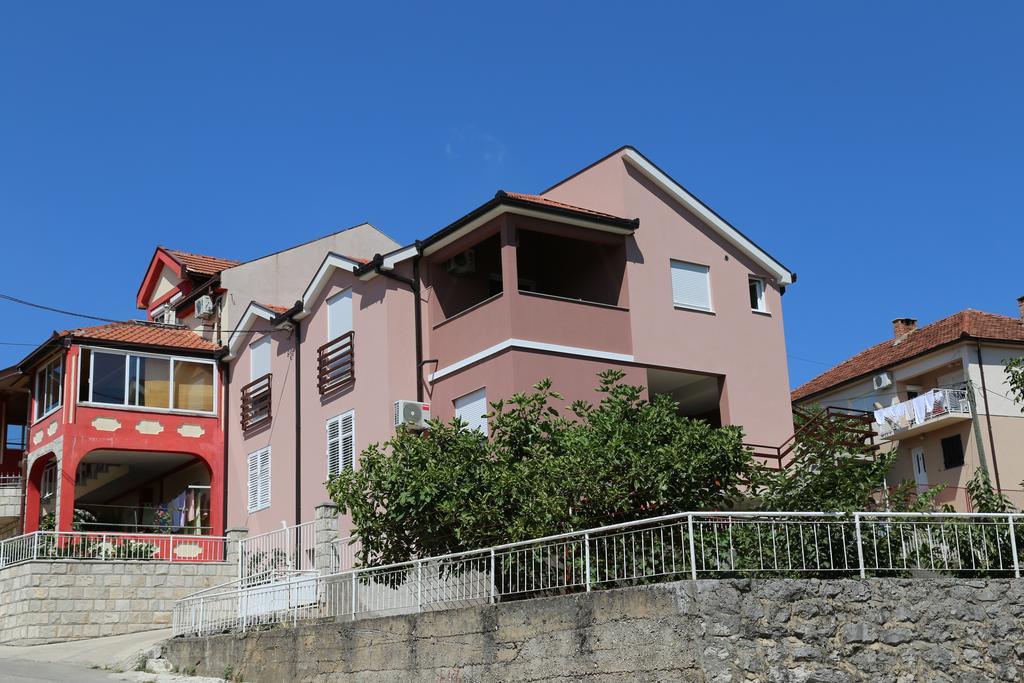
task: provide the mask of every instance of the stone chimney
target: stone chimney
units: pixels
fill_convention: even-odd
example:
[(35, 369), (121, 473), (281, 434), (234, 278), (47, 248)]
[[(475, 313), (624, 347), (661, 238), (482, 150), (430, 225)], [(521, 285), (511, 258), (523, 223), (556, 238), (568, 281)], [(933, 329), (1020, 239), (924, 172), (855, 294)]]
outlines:
[(893, 327), (894, 337), (900, 337), (916, 329), (917, 325), (917, 320), (912, 318), (897, 318), (892, 321)]
[(1021, 319), (1024, 319), (1024, 295), (1017, 298), (1018, 307)]

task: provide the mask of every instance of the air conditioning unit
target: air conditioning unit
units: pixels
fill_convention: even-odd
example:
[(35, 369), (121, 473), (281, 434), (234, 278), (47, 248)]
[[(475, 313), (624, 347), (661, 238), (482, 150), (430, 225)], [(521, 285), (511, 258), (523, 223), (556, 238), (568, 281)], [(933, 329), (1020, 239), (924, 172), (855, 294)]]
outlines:
[(892, 386), (893, 382), (892, 374), (889, 372), (882, 372), (873, 376), (873, 386), (876, 391), (884, 389)]
[(213, 316), (214, 309), (214, 305), (212, 297), (208, 295), (203, 295), (198, 298), (195, 303), (195, 318), (208, 319)]
[(462, 275), (476, 272), (475, 255), (474, 249), (469, 249), (454, 256), (446, 262), (446, 270), (450, 273), (457, 275)]
[(415, 430), (424, 430), (428, 429), (427, 421), (431, 418), (430, 405), (419, 401), (399, 400), (394, 403), (394, 426), (405, 425), (408, 429)]

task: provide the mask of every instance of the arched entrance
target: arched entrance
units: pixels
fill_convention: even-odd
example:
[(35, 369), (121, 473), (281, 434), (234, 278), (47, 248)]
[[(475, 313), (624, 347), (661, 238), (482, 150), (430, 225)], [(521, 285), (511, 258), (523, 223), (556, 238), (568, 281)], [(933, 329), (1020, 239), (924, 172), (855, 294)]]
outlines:
[(59, 463), (55, 452), (49, 452), (35, 458), (29, 463), (26, 482), (24, 517), (24, 532), (29, 533), (40, 529), (48, 515), (56, 519), (58, 495)]
[(212, 472), (205, 460), (192, 454), (186, 453), (100, 449), (88, 452), (76, 466), (74, 480), (74, 527), (84, 531), (103, 531), (107, 532), (210, 535), (221, 533), (214, 526), (211, 512), (213, 505)]

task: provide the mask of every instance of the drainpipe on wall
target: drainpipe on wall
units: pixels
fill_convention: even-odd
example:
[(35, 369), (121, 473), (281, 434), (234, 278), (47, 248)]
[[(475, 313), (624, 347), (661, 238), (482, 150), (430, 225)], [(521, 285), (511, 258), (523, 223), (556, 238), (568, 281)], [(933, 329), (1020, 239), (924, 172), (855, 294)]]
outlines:
[[(276, 327), (284, 322), (290, 326), (295, 339), (294, 380), (295, 394), (294, 398), (295, 408), (295, 434), (294, 451), (295, 485), (294, 492), (295, 500), (294, 521), (296, 528), (301, 522), (301, 381), (302, 376), (301, 365), (301, 331), (299, 321), (294, 317), (303, 312), (304, 308), (301, 299), (288, 310), (275, 317), (271, 322), (271, 327)], [(297, 538), (295, 547), (298, 548)]]
[(986, 421), (989, 438), (993, 469), (996, 484), (997, 492), (1001, 494), (1001, 485), (997, 461), (988, 397), (982, 353), (982, 348), (979, 340), (975, 340), (978, 359), (984, 405), (986, 416)]
[(223, 419), (223, 438), (222, 497), (222, 534), (228, 527), (228, 494), (229, 488), (228, 484), (229, 478), (229, 444), (230, 392), (231, 368), (230, 364), (225, 364), (224, 373), (222, 409)]

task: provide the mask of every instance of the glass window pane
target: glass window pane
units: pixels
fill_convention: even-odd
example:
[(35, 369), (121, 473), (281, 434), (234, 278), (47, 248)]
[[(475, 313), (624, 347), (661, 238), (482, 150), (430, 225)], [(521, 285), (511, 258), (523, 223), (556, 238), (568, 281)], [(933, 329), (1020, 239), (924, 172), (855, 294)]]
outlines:
[(119, 354), (112, 354), (100, 352), (94, 352), (92, 362), (92, 402), (119, 404), (125, 404), (125, 368), (126, 356)]
[(78, 401), (89, 401), (89, 382), (91, 362), (91, 349), (82, 349), (80, 359), (79, 386), (79, 392)]
[(173, 378), (174, 388), (174, 409), (213, 412), (213, 364), (188, 361), (175, 361)]
[(61, 361), (58, 360), (51, 363), (47, 371), (47, 386), (45, 390), (46, 400), (46, 410), (48, 411), (53, 409), (60, 405), (61, 377)]
[(155, 408), (170, 408), (170, 359), (135, 356), (131, 356), (129, 362), (129, 401), (132, 405)]

